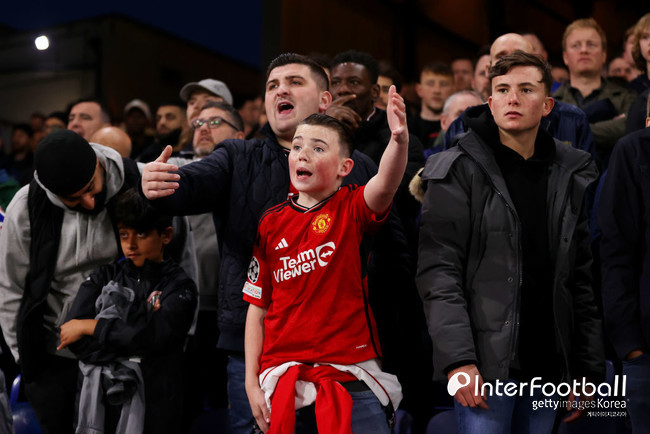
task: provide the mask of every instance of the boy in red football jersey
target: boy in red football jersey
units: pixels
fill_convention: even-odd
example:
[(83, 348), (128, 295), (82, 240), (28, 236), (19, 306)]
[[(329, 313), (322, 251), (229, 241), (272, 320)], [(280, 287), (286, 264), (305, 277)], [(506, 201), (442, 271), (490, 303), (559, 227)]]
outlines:
[[(266, 211), (261, 218), (247, 281), (243, 290), (245, 300), (249, 302), (245, 333), (246, 389), (253, 413), (260, 429), (274, 433), (317, 432), (391, 433), (384, 409), (395, 409), (401, 399), (401, 389), (396, 377), (381, 371), (378, 360), (381, 356), (374, 319), (368, 304), (365, 262), (360, 253), (362, 237), (377, 230), (387, 216), (407, 163), (408, 136), (404, 101), (392, 85), (389, 93), (388, 120), (392, 135), (381, 160), (377, 174), (364, 187), (348, 186), (340, 188), (342, 180), (352, 169), (350, 132), (338, 121), (326, 115), (314, 114), (300, 123), (294, 136), (289, 157), (290, 179), (299, 195)], [(300, 410), (315, 402), (315, 422), (310, 410)]]

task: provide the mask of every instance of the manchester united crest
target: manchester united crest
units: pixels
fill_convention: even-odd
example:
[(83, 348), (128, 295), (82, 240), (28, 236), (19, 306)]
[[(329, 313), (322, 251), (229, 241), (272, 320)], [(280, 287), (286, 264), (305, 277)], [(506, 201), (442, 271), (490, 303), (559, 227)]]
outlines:
[(331, 225), (331, 217), (327, 214), (318, 214), (313, 220), (311, 224), (312, 226), (312, 230), (317, 234), (325, 234), (329, 229)]

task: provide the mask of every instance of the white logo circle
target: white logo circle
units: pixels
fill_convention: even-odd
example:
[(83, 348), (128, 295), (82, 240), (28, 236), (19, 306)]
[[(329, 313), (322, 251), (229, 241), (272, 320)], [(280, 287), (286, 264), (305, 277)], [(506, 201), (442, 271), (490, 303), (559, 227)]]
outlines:
[[(454, 396), (459, 389), (466, 386), (470, 383), (470, 377), (468, 373), (462, 372), (458, 372), (453, 375), (449, 381), (447, 386), (447, 390), (450, 396)], [(461, 377), (465, 380), (462, 383), (459, 381), (459, 377)]]

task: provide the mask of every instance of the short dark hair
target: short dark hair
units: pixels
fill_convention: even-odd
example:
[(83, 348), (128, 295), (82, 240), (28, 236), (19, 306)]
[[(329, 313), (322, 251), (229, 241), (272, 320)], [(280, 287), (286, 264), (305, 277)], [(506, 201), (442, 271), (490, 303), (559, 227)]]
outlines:
[(292, 64), (300, 64), (308, 66), (313, 78), (318, 86), (321, 90), (329, 90), (329, 80), (325, 71), (318, 63), (306, 56), (294, 53), (283, 53), (271, 61), (267, 69), (266, 76), (266, 82), (270, 74), (275, 68)]
[(172, 216), (162, 214), (156, 210), (139, 194), (135, 188), (130, 188), (119, 195), (115, 205), (115, 219), (117, 223), (140, 232), (148, 232), (154, 229), (160, 233), (164, 230), (172, 225)]
[(350, 50), (337, 54), (333, 59), (330, 66), (332, 69), (342, 63), (355, 63), (364, 66), (369, 75), (371, 83), (376, 84), (379, 73), (379, 66), (377, 60), (371, 55), (369, 53), (352, 50)]
[(420, 78), (423, 72), (427, 72), (448, 77), (453, 79), (453, 72), (449, 64), (445, 62), (439, 61), (436, 61), (425, 64), (420, 73)]
[(174, 100), (170, 101), (164, 101), (159, 104), (156, 108), (156, 112), (162, 107), (167, 106), (171, 106), (181, 108), (184, 114), (185, 113), (187, 104), (179, 100)]
[(100, 106), (100, 115), (103, 122), (107, 123), (111, 123), (111, 116), (109, 111), (105, 104), (99, 100), (91, 98), (82, 98), (77, 100), (70, 104), (68, 112), (70, 112), (73, 107), (81, 103), (94, 103)]
[(12, 133), (19, 130), (24, 132), (30, 137), (34, 136), (34, 132), (32, 128), (29, 124), (25, 123), (20, 123), (13, 126)]
[(51, 113), (47, 116), (45, 120), (52, 118), (55, 118), (61, 121), (66, 125), (67, 125), (68, 121), (68, 117), (65, 112), (58, 111), (56, 111)]
[(208, 101), (202, 106), (201, 111), (202, 111), (208, 108), (214, 108), (219, 109), (227, 113), (229, 118), (225, 120), (233, 123), (237, 130), (243, 132), (244, 128), (242, 119), (240, 115), (236, 109), (231, 105), (225, 102), (219, 101)]
[(494, 77), (505, 75), (512, 69), (519, 66), (530, 66), (538, 68), (542, 74), (542, 78), (540, 82), (544, 85), (546, 95), (550, 95), (553, 82), (550, 65), (538, 56), (530, 53), (526, 53), (520, 50), (516, 50), (511, 54), (501, 57), (495, 64), (491, 66), (488, 72), (488, 78), (491, 84)]
[(299, 123), (299, 125), (305, 125), (320, 126), (334, 130), (337, 133), (341, 147), (341, 151), (345, 157), (350, 157), (354, 149), (354, 136), (349, 127), (348, 127), (337, 119), (328, 115), (319, 113), (316, 113), (309, 116)]
[(391, 79), (396, 88), (396, 90), (398, 93), (401, 91), (403, 84), (403, 80), (402, 76), (399, 71), (388, 62), (379, 62), (379, 76), (385, 76)]

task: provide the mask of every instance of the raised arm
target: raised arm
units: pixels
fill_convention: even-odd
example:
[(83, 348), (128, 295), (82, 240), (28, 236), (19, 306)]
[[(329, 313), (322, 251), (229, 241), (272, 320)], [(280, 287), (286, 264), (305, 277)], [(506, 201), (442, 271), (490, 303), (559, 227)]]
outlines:
[(172, 154), (172, 147), (168, 145), (156, 160), (145, 165), (142, 175), (142, 190), (145, 196), (151, 200), (168, 196), (174, 193), (179, 186), (178, 181), (181, 177), (175, 173), (178, 169), (178, 166), (166, 163)]
[(364, 193), (364, 199), (369, 208), (376, 213), (382, 213), (388, 209), (400, 184), (407, 164), (409, 135), (407, 128), (405, 104), (403, 99), (396, 91), (395, 86), (390, 86), (387, 110), (387, 118), (391, 133), (391, 138), (382, 156), (377, 173), (366, 185)]

